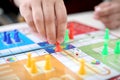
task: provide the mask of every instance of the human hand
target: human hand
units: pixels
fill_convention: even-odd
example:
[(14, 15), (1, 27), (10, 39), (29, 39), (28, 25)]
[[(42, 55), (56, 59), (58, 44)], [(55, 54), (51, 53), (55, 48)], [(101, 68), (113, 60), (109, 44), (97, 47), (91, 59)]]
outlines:
[[(65, 31), (66, 29), (67, 19), (67, 15), (63, 0), (21, 0), (21, 2), (19, 2), (19, 7), (21, 15), (23, 16), (25, 20), (28, 24), (34, 31), (39, 33), (40, 36), (42, 36), (42, 38), (47, 40), (49, 43), (54, 44), (57, 42), (55, 41), (61, 42), (59, 43), (63, 42), (64, 38)], [(17, 1), (16, 2), (17, 4)]]
[(113, 1), (109, 2), (104, 2), (95, 7), (95, 10), (94, 15), (95, 19), (97, 19), (101, 21), (105, 24), (106, 27), (114, 29), (115, 28), (119, 27), (120, 25), (120, 2), (118, 1)]

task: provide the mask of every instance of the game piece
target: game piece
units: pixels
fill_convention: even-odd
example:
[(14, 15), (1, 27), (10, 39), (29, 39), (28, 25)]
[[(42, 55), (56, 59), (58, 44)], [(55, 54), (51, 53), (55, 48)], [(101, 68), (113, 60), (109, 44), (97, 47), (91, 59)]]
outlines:
[(31, 62), (31, 73), (33, 73), (33, 74), (38, 72), (35, 59), (32, 59)]
[(6, 43), (7, 37), (7, 33), (6, 32), (2, 33), (4, 34), (3, 37), (3, 41), (5, 41)]
[(80, 65), (81, 65), (78, 73), (81, 75), (85, 75), (86, 74), (85, 65), (85, 60), (83, 59), (80, 60)]
[(19, 30), (15, 29), (14, 28), (14, 32), (17, 32)]
[(116, 45), (114, 49), (114, 61), (117, 61), (119, 57), (120, 53), (120, 41), (116, 41)]
[(17, 30), (14, 30), (14, 38), (15, 42), (20, 42), (19, 34)]
[(56, 42), (55, 52), (59, 52), (63, 50), (62, 49), (59, 42)]
[(13, 43), (12, 42), (11, 38), (10, 37), (10, 33), (7, 34), (7, 39), (6, 43), (9, 44)]
[(69, 31), (67, 29), (64, 37), (64, 43), (65, 43), (69, 42)]
[(51, 70), (52, 69), (51, 60), (50, 58), (52, 57), (49, 55), (45, 55), (45, 67), (44, 65), (45, 70)]
[(107, 27), (105, 31), (104, 39), (107, 41), (109, 40), (109, 29)]
[(28, 57), (26, 66), (29, 68), (31, 67), (31, 53), (28, 53), (27, 56)]
[(116, 45), (114, 49), (114, 53), (116, 54), (120, 54), (120, 41), (118, 41), (117, 40)]
[(108, 43), (104, 43), (104, 46), (102, 52), (103, 57), (104, 55), (108, 55)]
[(69, 27), (69, 38), (72, 39), (74, 38), (74, 24), (72, 22)]

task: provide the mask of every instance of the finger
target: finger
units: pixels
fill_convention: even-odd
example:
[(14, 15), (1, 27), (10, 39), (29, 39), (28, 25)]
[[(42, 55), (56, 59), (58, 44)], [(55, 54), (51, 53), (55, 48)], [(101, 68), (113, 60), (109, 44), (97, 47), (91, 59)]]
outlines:
[(109, 22), (107, 23), (103, 22), (105, 26), (106, 27), (112, 29), (114, 29), (120, 26), (120, 21), (111, 21), (113, 22)]
[(40, 1), (36, 2), (38, 1), (34, 1), (32, 0), (31, 4), (32, 6), (32, 10), (33, 18), (36, 28), (40, 35), (41, 37), (42, 35), (42, 39), (46, 39), (46, 37), (44, 25), (44, 21), (43, 17), (42, 8), (41, 9), (42, 6)]
[(54, 6), (54, 3), (52, 3), (47, 0), (43, 0), (42, 3), (44, 16), (45, 26), (47, 39), (49, 43), (54, 44), (55, 44), (56, 40), (56, 33), (55, 20)]
[(110, 23), (111, 23), (109, 19), (106, 17), (99, 17), (98, 21), (99, 19), (105, 26), (106, 27), (110, 28)]
[(98, 20), (102, 21), (104, 23), (109, 23), (111, 21), (107, 18), (109, 17), (107, 16), (103, 17), (99, 17)]
[(29, 5), (21, 5), (20, 8), (20, 12), (21, 14), (24, 18), (27, 24), (31, 27), (33, 31), (37, 32), (37, 31), (34, 24), (32, 13), (31, 9)]
[(55, 8), (57, 21), (57, 41), (61, 43), (63, 42), (64, 38), (64, 36), (67, 24), (67, 13), (63, 2), (62, 1), (60, 2), (56, 2), (55, 4)]
[(98, 16), (103, 16), (113, 14), (119, 12), (120, 12), (120, 8), (119, 10), (120, 5), (119, 4), (114, 2), (115, 3), (111, 3), (111, 5), (105, 8), (101, 9), (101, 12), (100, 10), (98, 14), (100, 15)]
[(112, 21), (110, 24), (110, 26), (108, 26), (109, 28), (114, 29), (120, 26), (120, 20), (114, 20), (116, 21)]
[(94, 13), (93, 18), (99, 20), (101, 17), (95, 14)]
[(109, 15), (108, 18), (108, 19), (112, 21), (119, 20), (120, 20), (120, 13), (116, 13), (116, 14)]
[(96, 11), (93, 13), (98, 14), (99, 14), (99, 13), (102, 9), (107, 7), (110, 6), (110, 2), (102, 2), (104, 3), (100, 3), (97, 7), (96, 5), (94, 9)]
[(102, 3), (101, 3), (97, 6), (95, 6), (94, 11), (95, 9), (94, 14), (94, 18), (98, 20), (102, 17), (101, 16), (100, 14), (103, 8), (110, 6), (110, 2), (104, 2)]
[(98, 7), (104, 8), (108, 6), (110, 6), (111, 3), (106, 1), (106, 2), (101, 3), (96, 7), (100, 6)]

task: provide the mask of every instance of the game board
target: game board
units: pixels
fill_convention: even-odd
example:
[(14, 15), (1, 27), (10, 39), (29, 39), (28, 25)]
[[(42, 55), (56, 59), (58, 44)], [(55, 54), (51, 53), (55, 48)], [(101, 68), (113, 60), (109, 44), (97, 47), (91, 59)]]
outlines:
[[(14, 43), (10, 44), (7, 44), (3, 42), (3, 35), (4, 31), (0, 33), (1, 44), (0, 49), (0, 80), (107, 80), (105, 79), (114, 80), (119, 80), (120, 78), (120, 70), (119, 66), (120, 62), (120, 55), (116, 55), (114, 54), (115, 42), (120, 38), (112, 34), (110, 34), (110, 38), (108, 50), (109, 54), (106, 56), (101, 55), (102, 49), (103, 49), (104, 37), (105, 32), (104, 30), (100, 30), (74, 21), (75, 22), (69, 22), (68, 25), (68, 29), (72, 23), (73, 25), (74, 23), (74, 39), (69, 41), (70, 42), (61, 44), (62, 50), (61, 52), (55, 52), (55, 45), (48, 44), (46, 41), (41, 41), (38, 37), (31, 33), (27, 34), (23, 32), (25, 31), (20, 30), (16, 30), (19, 32), (19, 36), (21, 40), (21, 42), (17, 42), (17, 44), (14, 40), (14, 30), (6, 31), (6, 32), (11, 34), (12, 42)], [(36, 63), (35, 63), (38, 70), (37, 73), (31, 73), (30, 69), (26, 67), (26, 65), (28, 57), (28, 53), (31, 53), (32, 57), (33, 58), (34, 58)], [(44, 69), (45, 63), (45, 56), (49, 54), (51, 57), (52, 70), (46, 70)], [(80, 59), (84, 59), (85, 60), (85, 64), (86, 74), (82, 75), (78, 73), (79, 69), (81, 65), (80, 63)]]

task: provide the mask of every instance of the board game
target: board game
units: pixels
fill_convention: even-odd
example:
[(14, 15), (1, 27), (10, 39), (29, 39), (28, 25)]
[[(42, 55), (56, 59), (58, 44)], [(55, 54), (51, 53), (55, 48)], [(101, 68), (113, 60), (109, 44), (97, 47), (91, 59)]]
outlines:
[[(56, 45), (49, 44), (47, 41), (43, 41), (38, 38), (38, 36), (29, 31), (26, 32), (25, 30), (29, 30), (27, 28), (23, 30), (22, 29), (4, 30), (0, 33), (0, 80), (120, 80), (120, 66), (119, 68), (120, 62), (120, 52), (119, 37), (114, 35), (109, 32), (107, 34), (105, 30), (100, 30), (84, 24), (75, 21), (71, 21), (70, 23), (69, 21), (67, 27), (69, 30), (70, 26), (73, 26), (75, 32), (70, 34), (74, 34), (74, 35), (73, 39), (69, 39), (66, 43), (65, 41), (60, 45), (61, 49), (60, 51), (56, 51)], [(67, 36), (66, 39), (68, 38)]]

